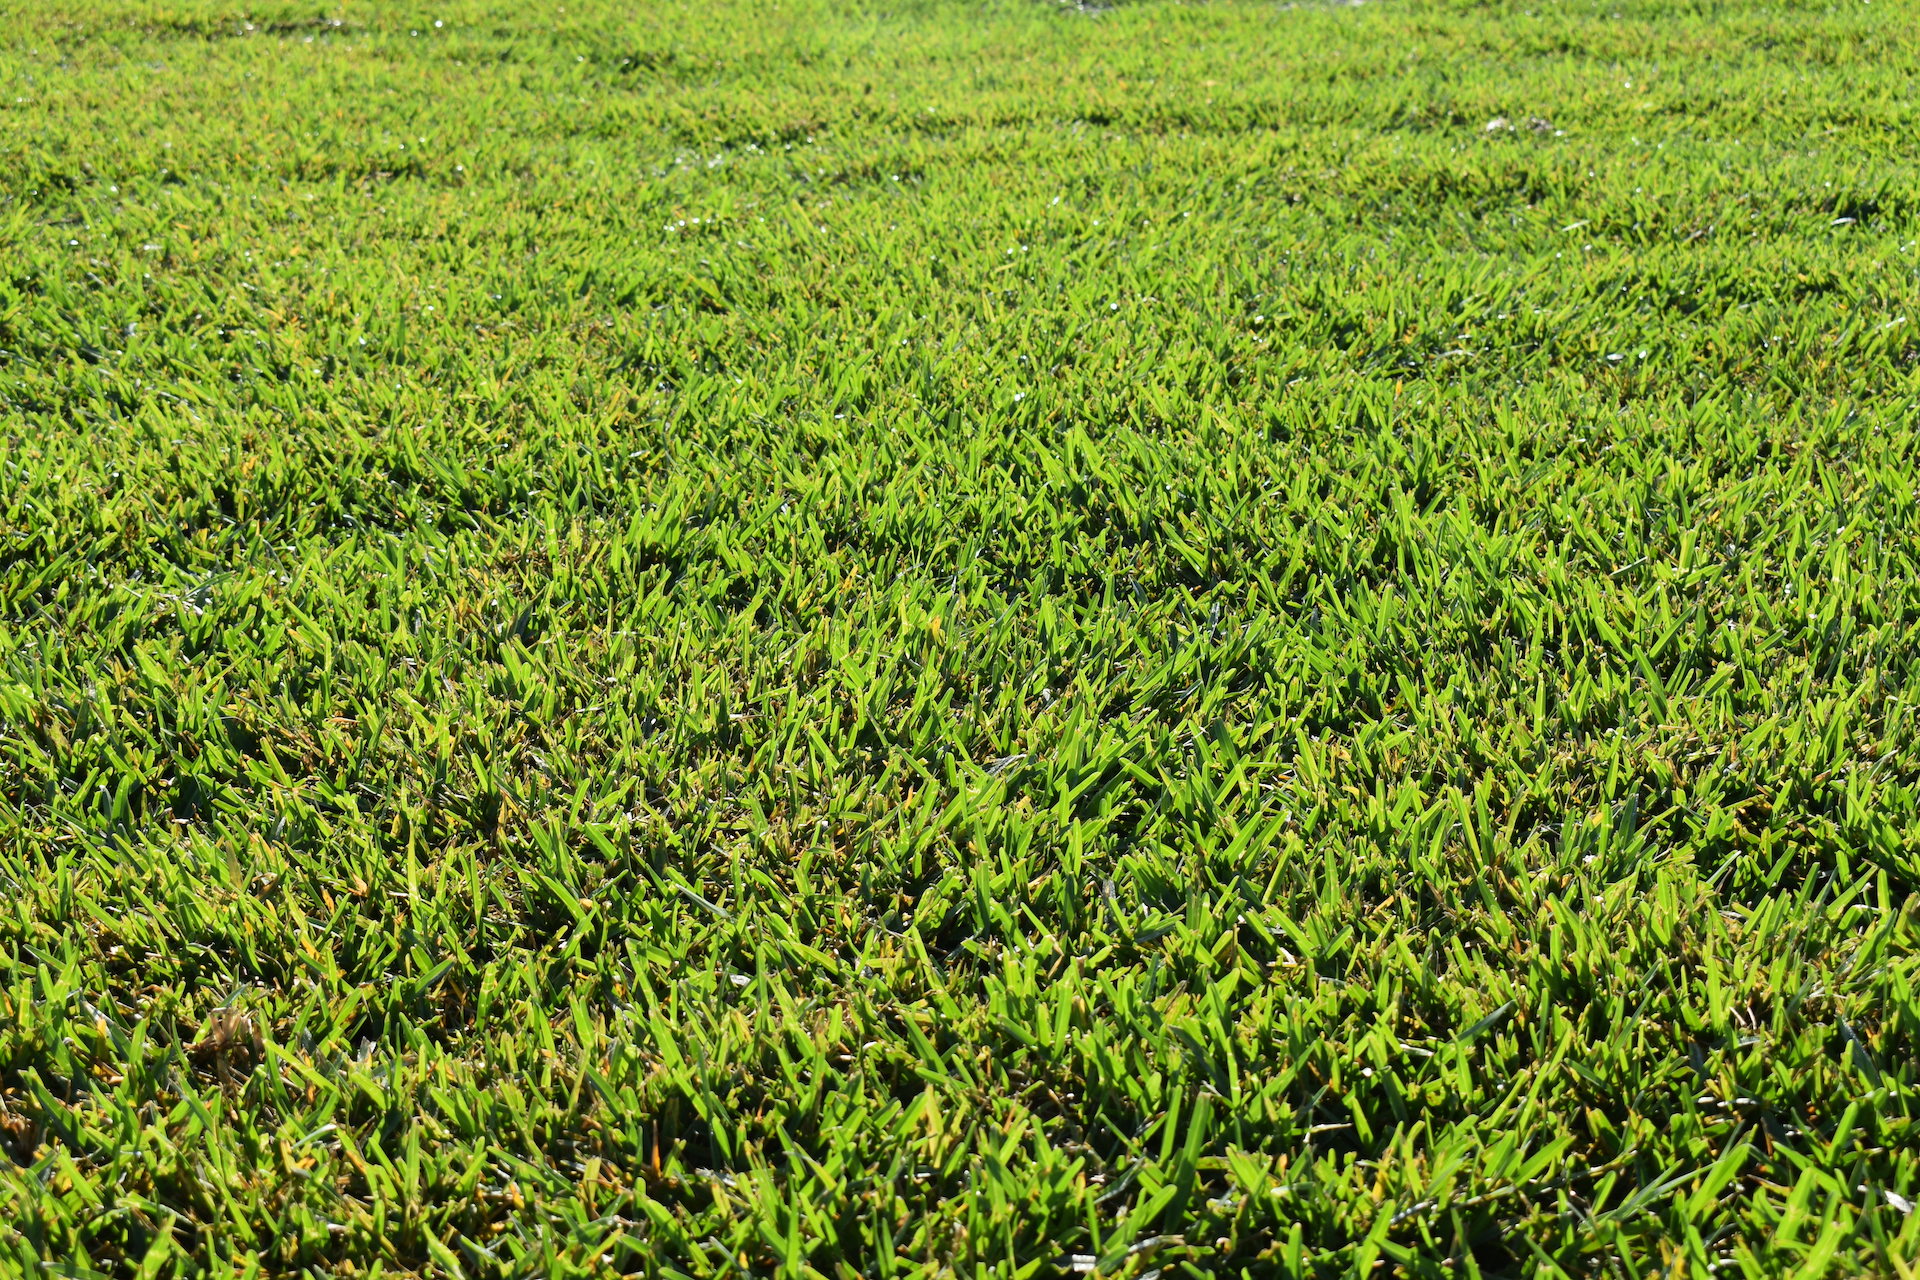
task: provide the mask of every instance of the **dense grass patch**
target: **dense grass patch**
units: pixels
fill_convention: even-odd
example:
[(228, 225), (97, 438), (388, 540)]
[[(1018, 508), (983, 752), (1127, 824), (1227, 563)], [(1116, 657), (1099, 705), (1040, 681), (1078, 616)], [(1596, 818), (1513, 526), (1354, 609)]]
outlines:
[(889, 3), (64, 0), (9, 9), (0, 66), (0, 1271), (23, 1274), (824, 1275), (1906, 1275), (1920, 1251), (1920, 912), (1920, 287), (1920, 14), (1912, 3), (1213, 4)]

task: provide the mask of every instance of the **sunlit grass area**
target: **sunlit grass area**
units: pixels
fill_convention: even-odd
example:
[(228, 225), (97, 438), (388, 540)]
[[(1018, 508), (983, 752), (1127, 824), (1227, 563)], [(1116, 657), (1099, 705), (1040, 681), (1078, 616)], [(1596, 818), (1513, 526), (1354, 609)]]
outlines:
[(1904, 3), (975, 3), (48, 0), (5, 10), (0, 87), (0, 1273), (25, 1275), (793, 1276), (1907, 1276), (1917, 1256), (1920, 923), (1920, 457), (1920, 10)]

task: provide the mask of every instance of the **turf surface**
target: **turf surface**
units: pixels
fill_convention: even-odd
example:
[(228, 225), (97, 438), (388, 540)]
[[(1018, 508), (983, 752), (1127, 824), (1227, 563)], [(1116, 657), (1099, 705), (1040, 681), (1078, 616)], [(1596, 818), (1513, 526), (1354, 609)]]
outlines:
[(0, 57), (0, 1274), (1477, 1276), (1911, 1275), (1920, 1201), (1920, 720), (1920, 310), (1920, 10), (1902, 3), (1216, 4), (573, 2), (54, 0), (6, 6)]

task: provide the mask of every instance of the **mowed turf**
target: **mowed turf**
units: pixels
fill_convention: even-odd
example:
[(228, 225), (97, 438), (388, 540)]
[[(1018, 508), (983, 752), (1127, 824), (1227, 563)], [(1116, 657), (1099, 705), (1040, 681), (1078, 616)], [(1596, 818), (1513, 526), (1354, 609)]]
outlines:
[(54, 0), (7, 6), (0, 55), (0, 1264), (4, 1275), (860, 1276), (1909, 1276), (1920, 1255), (1920, 718), (1920, 12), (1913, 3), (1121, 4), (961, 3)]

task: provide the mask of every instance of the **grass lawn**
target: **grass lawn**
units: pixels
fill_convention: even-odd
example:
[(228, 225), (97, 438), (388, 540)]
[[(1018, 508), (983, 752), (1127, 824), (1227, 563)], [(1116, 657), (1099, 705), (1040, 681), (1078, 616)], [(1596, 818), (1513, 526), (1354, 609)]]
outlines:
[(1920, 0), (1063, 4), (1018, 0), (24, 0), (0, 18), (0, 1275), (1041, 1277), (1912, 1276), (1920, 1257), (1920, 491)]

